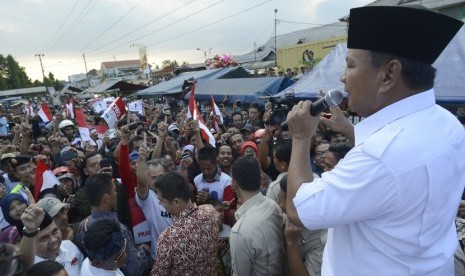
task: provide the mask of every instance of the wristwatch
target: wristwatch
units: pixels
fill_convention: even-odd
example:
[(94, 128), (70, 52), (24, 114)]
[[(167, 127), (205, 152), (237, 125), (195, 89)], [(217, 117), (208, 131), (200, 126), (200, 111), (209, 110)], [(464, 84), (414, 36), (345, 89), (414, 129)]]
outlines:
[(39, 233), (40, 229), (41, 228), (38, 228), (32, 232), (27, 232), (26, 227), (23, 227), (23, 231), (22, 232), (23, 236), (30, 238), (34, 237)]

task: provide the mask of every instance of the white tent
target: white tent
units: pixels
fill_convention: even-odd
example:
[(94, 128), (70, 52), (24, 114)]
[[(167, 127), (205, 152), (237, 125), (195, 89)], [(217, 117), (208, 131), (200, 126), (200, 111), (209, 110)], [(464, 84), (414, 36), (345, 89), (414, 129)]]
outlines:
[[(434, 88), (436, 96), (437, 102), (442, 103), (458, 103), (465, 104), (465, 27), (462, 27), (454, 38), (439, 57), (433, 65), (437, 69)], [(340, 82), (340, 77), (344, 70), (346, 65), (347, 48), (345, 43), (341, 43), (336, 46), (313, 70), (305, 75), (293, 85), (279, 93), (275, 96), (284, 96), (285, 93), (294, 92), (297, 98), (304, 98), (313, 99), (318, 96), (321, 89), (327, 91), (334, 88), (344, 92), (344, 84)]]

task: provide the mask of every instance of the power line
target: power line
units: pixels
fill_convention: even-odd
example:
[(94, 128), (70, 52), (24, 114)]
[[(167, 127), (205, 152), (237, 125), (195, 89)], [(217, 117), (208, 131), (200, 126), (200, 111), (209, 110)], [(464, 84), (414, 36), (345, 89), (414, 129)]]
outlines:
[[(57, 42), (59, 42), (71, 34), (71, 33), (86, 16), (89, 15), (90, 12), (95, 6), (98, 2), (99, 1), (94, 1), (93, 5), (91, 7), (90, 4), (92, 3), (92, 0), (89, 0), (86, 5), (81, 11), (71, 24), (67, 29), (57, 40)], [(56, 46), (58, 43), (57, 43), (53, 46)], [(54, 47), (50, 48), (53, 49), (53, 48)]]
[(252, 9), (256, 8), (265, 4), (272, 1), (273, 0), (268, 0), (261, 3), (233, 14), (229, 16), (223, 18), (208, 24), (202, 26), (197, 28), (181, 34), (170, 38), (160, 42), (150, 45), (149, 46), (149, 47), (161, 44), (172, 40), (178, 38), (187, 34), (194, 33), (192, 32), (197, 31), (215, 24), (219, 23), (223, 21), (231, 18), (235, 16), (239, 15)]
[(135, 33), (136, 32), (141, 30), (162, 19), (167, 16), (172, 14), (172, 13), (176, 12), (181, 9), (194, 2), (199, 1), (197, 0), (193, 0), (175, 9), (171, 10), (164, 14), (160, 17), (148, 22), (141, 26), (127, 33), (126, 33), (119, 37), (95, 49), (88, 52), (89, 53), (91, 53), (99, 50), (109, 45), (110, 45), (119, 40)]
[[(274, 1), (272, 0), (268, 0), (261, 3), (240, 11), (231, 15), (218, 20), (199, 27), (186, 32), (157, 43), (147, 46), (151, 47), (167, 42), (194, 32), (210, 26), (231, 18), (263, 5), (269, 2)], [(128, 53), (133, 51), (128, 51), (120, 53), (123, 54)], [(103, 53), (105, 52), (100, 52)]]
[(282, 20), (278, 19), (279, 22), (295, 24), (311, 25), (316, 26), (322, 26), (339, 25), (340, 23), (340, 22), (328, 24), (319, 24), (315, 23), (299, 22), (294, 21)]
[[(111, 29), (128, 15), (141, 4), (144, 0), (140, 0), (137, 4), (132, 7), (131, 9), (118, 19), (112, 24), (102, 32), (98, 35), (91, 41), (84, 46), (79, 50), (76, 52), (80, 53), (86, 48), (90, 45), (92, 44), (100, 38)], [(73, 56), (74, 58), (74, 55)]]
[(71, 9), (65, 18), (65, 19), (59, 26), (59, 27), (52, 37), (48, 42), (44, 48), (45, 49), (41, 52), (45, 52), (52, 42), (56, 37), (61, 30), (66, 24), (72, 13), (75, 9), (80, 0), (76, 0), (76, 1)]
[[(129, 41), (129, 43), (134, 42), (142, 38), (144, 38), (154, 33), (167, 28), (186, 19), (191, 18), (192, 16), (211, 8), (220, 3), (225, 1), (227, 0), (220, 0), (206, 7), (179, 19), (171, 23), (154, 30)], [(124, 44), (121, 44), (106, 50), (104, 51), (110, 51), (119, 48), (127, 46), (128, 43), (125, 42)], [(104, 52), (100, 52), (96, 54), (99, 54)]]

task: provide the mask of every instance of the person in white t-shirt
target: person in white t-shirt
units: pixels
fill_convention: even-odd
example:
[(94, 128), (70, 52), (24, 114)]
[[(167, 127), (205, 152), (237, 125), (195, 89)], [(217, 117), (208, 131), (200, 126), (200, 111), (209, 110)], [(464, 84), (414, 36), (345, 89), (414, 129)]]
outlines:
[(84, 243), (88, 256), (83, 262), (80, 273), (81, 276), (108, 276), (112, 275), (117, 276), (122, 276), (124, 275), (120, 269), (120, 267), (124, 266), (127, 256), (126, 251), (127, 241), (121, 231), (119, 223), (112, 219), (100, 219), (93, 223), (85, 234)]
[(53, 260), (63, 265), (70, 276), (76, 276), (80, 274), (81, 265), (84, 259), (84, 256), (77, 246), (68, 240), (62, 240), (61, 232), (51, 217), (46, 212), (44, 218), (44, 219), (40, 226), (39, 231), (36, 237), (36, 254), (34, 263), (38, 263), (45, 260)]
[(163, 164), (163, 163), (156, 159), (146, 162), (147, 154), (147, 145), (145, 141), (145, 135), (144, 138), (144, 143), (142, 143), (139, 149), (139, 156), (137, 168), (137, 176), (136, 201), (141, 208), (147, 220), (150, 230), (151, 240), (151, 257), (154, 261), (156, 258), (157, 244), (159, 235), (172, 224), (171, 216), (159, 202), (156, 193), (155, 180), (162, 175), (166, 173), (166, 169)]

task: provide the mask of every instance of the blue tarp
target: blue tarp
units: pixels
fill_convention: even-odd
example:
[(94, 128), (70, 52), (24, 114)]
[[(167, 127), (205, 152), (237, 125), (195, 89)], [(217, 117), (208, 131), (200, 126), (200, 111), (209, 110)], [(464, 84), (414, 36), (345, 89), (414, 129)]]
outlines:
[[(197, 81), (195, 89), (195, 99), (202, 101), (209, 101), (212, 94), (216, 102), (222, 102), (226, 94), (228, 97), (228, 103), (232, 104), (234, 101), (239, 100), (244, 103), (251, 103), (260, 101), (260, 97), (266, 97), (273, 96), (280, 91), (293, 84), (295, 81), (282, 77), (261, 77), (257, 78), (245, 78), (223, 79), (203, 79)], [(185, 100), (188, 100), (190, 96), (190, 92), (185, 95)]]
[(205, 79), (230, 78), (239, 77), (244, 78), (252, 76), (246, 70), (241, 67), (227, 67), (229, 68), (224, 68), (208, 70), (185, 72), (169, 80), (150, 87), (133, 94), (137, 96), (162, 96), (174, 94), (181, 92), (184, 81), (193, 78), (197, 81)]
[[(439, 57), (433, 65), (437, 69), (434, 88), (437, 102), (446, 104), (448, 103), (461, 104), (465, 104), (465, 26), (461, 29)], [(327, 91), (331, 89), (337, 89), (344, 92), (344, 84), (340, 82), (340, 77), (345, 68), (346, 62), (347, 48), (345, 43), (341, 43), (336, 46), (313, 70), (305, 75), (293, 85), (276, 95), (282, 97), (288, 92), (295, 92), (296, 98), (307, 99), (314, 99), (319, 96), (320, 89)]]

